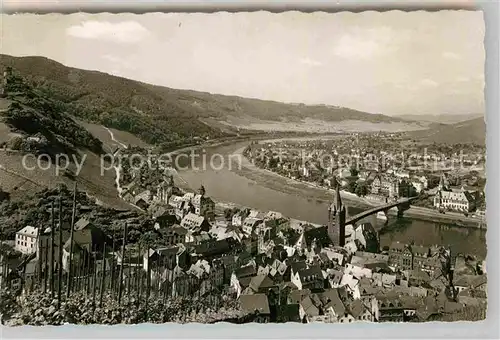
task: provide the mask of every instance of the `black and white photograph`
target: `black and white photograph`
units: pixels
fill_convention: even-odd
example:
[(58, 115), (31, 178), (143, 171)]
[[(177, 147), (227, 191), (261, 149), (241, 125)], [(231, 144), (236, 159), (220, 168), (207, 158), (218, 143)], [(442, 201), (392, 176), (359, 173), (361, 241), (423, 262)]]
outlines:
[(2, 327), (190, 323), (280, 323), (315, 324), (450, 322), (485, 320), (487, 308), (486, 236), (488, 228), (486, 217), (485, 30), (484, 12), (478, 10), (394, 11), (286, 12), (142, 13), (0, 14), (0, 315)]

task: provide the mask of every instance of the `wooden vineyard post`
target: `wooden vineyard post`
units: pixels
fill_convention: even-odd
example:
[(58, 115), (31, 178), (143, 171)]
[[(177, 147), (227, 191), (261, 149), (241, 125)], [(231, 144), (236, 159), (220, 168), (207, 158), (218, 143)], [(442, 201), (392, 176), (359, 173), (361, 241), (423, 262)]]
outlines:
[(59, 231), (58, 229), (59, 237), (58, 260), (58, 300), (57, 307), (58, 311), (60, 308), (62, 291), (63, 271), (63, 265), (62, 261), (63, 249), (62, 226), (62, 197), (60, 194), (59, 199), (59, 214), (58, 218), (59, 222)]
[(48, 260), (49, 244), (49, 240), (47, 239), (45, 239), (45, 245), (44, 250), (45, 248), (44, 255), (44, 262), (43, 266), (44, 270), (43, 269), (44, 273), (43, 279), (44, 278), (43, 290), (44, 294), (47, 290), (48, 288), (48, 271), (49, 273), (48, 266)]
[(125, 258), (125, 250), (127, 231), (127, 224), (125, 223), (124, 227), (123, 238), (121, 256), (122, 260), (121, 262), (119, 278), (118, 287), (118, 303), (120, 306), (121, 302), (122, 293), (123, 281), (123, 273)]
[(128, 258), (128, 267), (127, 286), (127, 298), (130, 303), (131, 292), (130, 294), (131, 284), (131, 276), (132, 272), (131, 259), (131, 250), (129, 250), (127, 258)]
[(103, 249), (103, 254), (101, 272), (101, 278), (100, 293), (100, 297), (99, 306), (102, 307), (103, 303), (103, 298), (105, 287), (105, 282), (106, 274), (105, 276), (106, 270), (106, 242), (104, 242)]
[(69, 298), (71, 291), (72, 272), (73, 252), (74, 229), (76, 214), (76, 204), (77, 186), (77, 182), (75, 181), (73, 197), (73, 201), (72, 216), (70, 230), (70, 245), (68, 269), (67, 290), (66, 294)]
[(111, 298), (114, 298), (114, 293), (115, 283), (114, 285), (115, 277), (115, 268), (114, 264), (115, 250), (115, 231), (113, 227), (112, 236), (112, 254), (113, 254), (111, 263), (110, 274), (110, 284)]
[(54, 247), (55, 225), (54, 206), (54, 202), (52, 199), (51, 206), (51, 231), (50, 240), (51, 238), (50, 247), (50, 290), (51, 298), (55, 297), (54, 296), (54, 287), (55, 289), (54, 280)]
[(97, 253), (96, 248), (94, 248), (93, 257), (93, 263), (92, 267), (93, 269), (93, 284), (92, 301), (92, 305), (94, 309), (96, 306), (95, 301), (96, 297), (97, 285)]
[(151, 276), (151, 265), (149, 253), (149, 246), (148, 248), (148, 252), (147, 257), (148, 255), (148, 261), (146, 277), (146, 292), (145, 305), (146, 317), (147, 315), (148, 307), (150, 294)]
[(137, 264), (135, 272), (136, 273), (135, 277), (136, 285), (136, 301), (138, 307), (140, 304), (140, 294), (141, 290), (140, 290), (142, 274), (141, 261), (141, 244), (139, 243), (138, 249)]
[(84, 278), (85, 292), (87, 296), (88, 296), (90, 292), (90, 288), (91, 280), (90, 281), (91, 274), (92, 272), (90, 267), (91, 261), (90, 254), (87, 252), (85, 252), (84, 255)]
[(42, 281), (42, 243), (41, 241), (42, 227), (40, 224), (38, 227), (37, 253), (38, 262), (37, 265), (37, 279), (38, 289), (40, 289), (41, 291)]

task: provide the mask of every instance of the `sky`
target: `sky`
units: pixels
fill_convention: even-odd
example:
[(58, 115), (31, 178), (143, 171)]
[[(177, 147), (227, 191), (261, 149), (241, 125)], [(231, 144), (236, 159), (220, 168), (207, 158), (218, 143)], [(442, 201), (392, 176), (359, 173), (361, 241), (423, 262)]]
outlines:
[(484, 24), (482, 11), (403, 12), (399, 11), (351, 13), (347, 12), (331, 13), (319, 12), (311, 13), (289, 12), (277, 14), (262, 11), (246, 13), (172, 13), (128, 14), (51, 14), (47, 15), (19, 14), (1, 16), (1, 53), (17, 56), (44, 56), (72, 67), (100, 71), (153, 84), (176, 88), (296, 103), (336, 105), (376, 113), (391, 115), (418, 114), (459, 114), (484, 113)]

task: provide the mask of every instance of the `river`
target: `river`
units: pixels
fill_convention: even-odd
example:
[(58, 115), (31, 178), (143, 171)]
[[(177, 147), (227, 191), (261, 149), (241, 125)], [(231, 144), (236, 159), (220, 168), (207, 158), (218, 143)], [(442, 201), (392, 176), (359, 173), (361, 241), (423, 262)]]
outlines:
[[(235, 151), (246, 146), (249, 142), (238, 142), (233, 144), (216, 146), (197, 151), (195, 160), (191, 161), (186, 158), (179, 161), (177, 185), (195, 190), (203, 184), (208, 195), (216, 201), (229, 202), (266, 211), (271, 210), (280, 212), (289, 217), (314, 223), (326, 224), (328, 216), (327, 208), (329, 203), (333, 198), (332, 193), (322, 189), (308, 186), (253, 167), (246, 159), (241, 159), (232, 155)], [(435, 244), (450, 245), (454, 251), (469, 254), (473, 254), (483, 259), (486, 255), (486, 239), (485, 230), (458, 227), (451, 224), (441, 224), (413, 219), (391, 217), (382, 231), (380, 237), (382, 247), (387, 246), (393, 241), (408, 242), (413, 241), (418, 244), (431, 246)], [(345, 200), (349, 215), (353, 215), (367, 207), (359, 203)], [(376, 223), (381, 229), (384, 222), (368, 217), (367, 222)]]

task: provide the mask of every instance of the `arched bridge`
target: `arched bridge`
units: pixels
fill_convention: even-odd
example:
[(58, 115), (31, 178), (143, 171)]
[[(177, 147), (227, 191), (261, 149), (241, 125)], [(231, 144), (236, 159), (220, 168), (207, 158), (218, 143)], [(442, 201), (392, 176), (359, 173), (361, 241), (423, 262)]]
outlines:
[(390, 209), (394, 207), (398, 207), (398, 216), (402, 216), (404, 211), (410, 208), (411, 202), (418, 197), (410, 197), (408, 198), (400, 199), (400, 200), (384, 204), (384, 205), (374, 207), (370, 209), (364, 211), (351, 217), (347, 218), (345, 224), (354, 224), (360, 220), (369, 216), (377, 213), (381, 211), (386, 212)]

